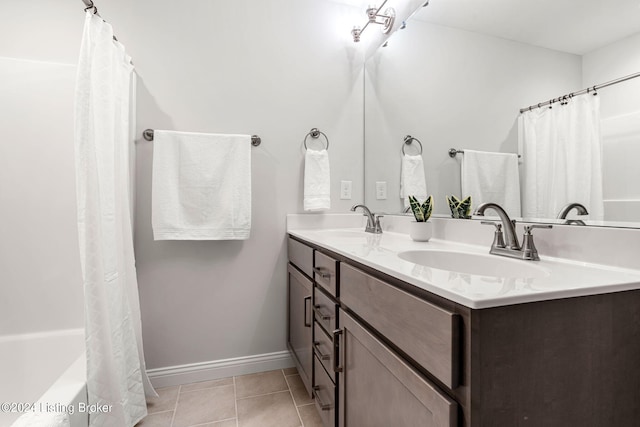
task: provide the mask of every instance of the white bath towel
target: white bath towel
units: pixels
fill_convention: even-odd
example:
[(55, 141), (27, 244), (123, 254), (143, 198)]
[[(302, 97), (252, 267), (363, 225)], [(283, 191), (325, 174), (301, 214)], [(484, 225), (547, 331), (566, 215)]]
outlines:
[(403, 199), (404, 206), (405, 208), (410, 206), (408, 196), (413, 195), (421, 202), (427, 198), (427, 191), (423, 160), (421, 155), (411, 155), (403, 154), (401, 162), (400, 197)]
[(490, 202), (500, 204), (511, 217), (521, 217), (521, 209), (519, 175), (517, 154), (507, 153), (483, 152), (464, 149), (461, 171), (462, 191), (461, 197), (472, 196), (473, 209), (483, 203)]
[(251, 225), (251, 148), (250, 135), (202, 134), (155, 130), (154, 137), (152, 199), (152, 221), (155, 240), (239, 240), (249, 238)]
[(320, 150), (315, 150), (307, 149), (305, 156), (304, 183), (304, 195), (303, 206), (305, 211), (320, 210), (330, 209), (330, 168), (328, 152), (326, 149)]
[[(34, 411), (25, 413), (12, 424), (11, 427), (70, 427), (70, 420), (67, 413), (47, 412), (38, 412)], [(40, 404), (36, 404), (37, 407)]]

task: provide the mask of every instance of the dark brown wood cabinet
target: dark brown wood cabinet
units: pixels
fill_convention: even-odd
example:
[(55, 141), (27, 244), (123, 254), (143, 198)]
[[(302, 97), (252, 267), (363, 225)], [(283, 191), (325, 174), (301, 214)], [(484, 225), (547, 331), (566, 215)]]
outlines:
[(313, 353), (311, 345), (312, 341), (312, 282), (297, 269), (293, 264), (288, 264), (288, 346), (301, 378), (308, 392), (310, 392), (312, 385), (313, 368), (312, 363)]
[(347, 427), (429, 426), (436, 427), (457, 427), (457, 404), (378, 339), (359, 322), (342, 310), (340, 316), (340, 367), (339, 382), (340, 386), (339, 425)]
[[(395, 426), (454, 427), (588, 427), (631, 426), (640, 424), (640, 290), (518, 304), (477, 310), (453, 302), (320, 247), (296, 241), (293, 247), (298, 259), (312, 259), (313, 281), (291, 266), (296, 274), (290, 274), (290, 323), (305, 324), (304, 336), (290, 333), (290, 346), (300, 372), (307, 377), (325, 427)], [(301, 302), (312, 295), (311, 307)]]

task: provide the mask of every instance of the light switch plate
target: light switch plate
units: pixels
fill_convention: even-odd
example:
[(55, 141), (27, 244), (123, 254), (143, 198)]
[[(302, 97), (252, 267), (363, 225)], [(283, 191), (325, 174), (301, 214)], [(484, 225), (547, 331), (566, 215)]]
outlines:
[(387, 182), (385, 181), (380, 181), (376, 182), (376, 199), (379, 200), (386, 200), (387, 198)]
[(352, 181), (347, 181), (343, 180), (342, 182), (341, 180), (340, 193), (340, 199), (344, 200), (348, 200), (352, 199)]

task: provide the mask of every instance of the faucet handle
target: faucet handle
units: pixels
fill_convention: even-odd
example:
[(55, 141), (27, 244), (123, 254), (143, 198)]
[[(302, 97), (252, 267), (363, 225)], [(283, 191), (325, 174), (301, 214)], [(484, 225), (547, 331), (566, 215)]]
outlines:
[(380, 218), (384, 217), (386, 215), (374, 213), (373, 215), (375, 220), (374, 225), (374, 232), (378, 234), (381, 234), (382, 232), (382, 228), (380, 222)]
[(528, 260), (532, 260), (536, 261), (539, 260), (539, 257), (537, 249), (535, 246), (532, 233), (531, 234), (532, 229), (537, 228), (549, 229), (553, 227), (552, 225), (548, 224), (532, 224), (524, 227), (525, 232), (524, 234), (522, 248), (523, 255), (523, 259)]
[(531, 235), (532, 228), (533, 229), (538, 228), (545, 229), (549, 229), (553, 228), (553, 225), (549, 224), (534, 224), (530, 225), (524, 226), (525, 234)]
[(491, 225), (495, 226), (496, 230), (494, 234), (494, 240), (492, 244), (492, 248), (505, 248), (506, 246), (504, 239), (504, 235), (502, 229), (502, 223), (494, 221), (481, 221), (481, 225)]
[(501, 231), (502, 227), (502, 225), (500, 222), (494, 221), (484, 221), (484, 220), (480, 222), (483, 225), (492, 225), (496, 227), (496, 231)]

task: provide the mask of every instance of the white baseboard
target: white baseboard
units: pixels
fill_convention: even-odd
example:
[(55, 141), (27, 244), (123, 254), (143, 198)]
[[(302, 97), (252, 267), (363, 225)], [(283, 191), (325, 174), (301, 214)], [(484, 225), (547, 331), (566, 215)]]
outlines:
[(212, 380), (278, 369), (293, 367), (295, 363), (287, 350), (278, 352), (206, 362), (202, 362), (162, 368), (151, 369), (147, 371), (149, 377), (154, 387), (158, 388)]

